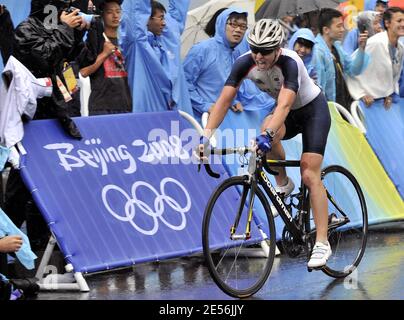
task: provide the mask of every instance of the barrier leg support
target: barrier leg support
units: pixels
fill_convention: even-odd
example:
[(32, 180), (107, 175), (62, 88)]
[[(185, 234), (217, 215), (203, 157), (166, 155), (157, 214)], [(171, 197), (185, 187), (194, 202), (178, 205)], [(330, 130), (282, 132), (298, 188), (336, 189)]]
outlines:
[[(41, 291), (56, 290), (68, 290), (86, 292), (90, 291), (86, 281), (83, 276), (82, 272), (77, 272), (73, 273), (74, 269), (72, 265), (68, 264), (65, 266), (66, 272), (65, 274), (57, 274), (54, 266), (48, 265), (53, 252), (56, 242), (55, 236), (51, 235), (37, 271), (36, 276)], [(46, 273), (50, 271), (52, 272), (45, 277), (44, 276), (45, 272)]]

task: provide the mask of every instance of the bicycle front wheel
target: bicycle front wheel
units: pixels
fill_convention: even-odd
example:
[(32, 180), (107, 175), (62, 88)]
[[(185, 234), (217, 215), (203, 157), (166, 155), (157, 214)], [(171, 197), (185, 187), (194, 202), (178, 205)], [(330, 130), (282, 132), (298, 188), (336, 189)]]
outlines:
[[(244, 298), (253, 295), (262, 287), (269, 276), (274, 260), (276, 244), (275, 239), (275, 229), (273, 217), (266, 198), (259, 186), (252, 187), (247, 176), (229, 178), (219, 185), (211, 197), (206, 208), (203, 223), (202, 235), (203, 249), (209, 272), (216, 284), (227, 294), (233, 297)], [(247, 223), (249, 214), (251, 214), (251, 224)]]
[(355, 271), (361, 260), (364, 254), (367, 240), (368, 222), (367, 210), (365, 200), (361, 189), (355, 177), (346, 169), (340, 166), (335, 165), (327, 167), (323, 170), (322, 177), (324, 186), (327, 192), (329, 220), (328, 233), (328, 239), (332, 250), (332, 254), (323, 270), (323, 272), (332, 277), (339, 278), (345, 277)]

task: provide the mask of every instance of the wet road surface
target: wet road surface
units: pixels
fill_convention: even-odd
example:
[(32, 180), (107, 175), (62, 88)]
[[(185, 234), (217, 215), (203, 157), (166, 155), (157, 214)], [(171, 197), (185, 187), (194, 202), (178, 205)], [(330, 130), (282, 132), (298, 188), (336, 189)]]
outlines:
[[(372, 227), (368, 237), (368, 243), (364, 257), (357, 271), (350, 278), (336, 279), (331, 278), (320, 271), (307, 272), (305, 256), (291, 259), (285, 255), (276, 256), (270, 277), (262, 289), (250, 299), (278, 300), (337, 300), (350, 299), (354, 300), (383, 299), (404, 299), (404, 223), (396, 223), (376, 227)], [(140, 264), (134, 267), (111, 272), (87, 275), (86, 279), (90, 289), (89, 293), (71, 292), (40, 292), (36, 299), (41, 300), (217, 300), (233, 299), (222, 292), (215, 284), (211, 278), (207, 269), (202, 254), (190, 257), (174, 259), (165, 261)]]

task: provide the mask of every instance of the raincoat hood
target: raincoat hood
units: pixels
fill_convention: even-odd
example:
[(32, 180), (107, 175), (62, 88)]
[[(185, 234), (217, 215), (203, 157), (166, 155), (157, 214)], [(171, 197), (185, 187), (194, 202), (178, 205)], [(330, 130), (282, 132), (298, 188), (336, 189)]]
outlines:
[(228, 18), (230, 14), (235, 13), (246, 14), (246, 19), (248, 15), (248, 12), (242, 9), (233, 7), (225, 10), (219, 15), (216, 21), (215, 27), (216, 31), (214, 38), (219, 42), (224, 44), (225, 46), (230, 48), (231, 47), (229, 42), (226, 36), (226, 25)]
[[(306, 28), (302, 28), (295, 32), (289, 42), (289, 48), (290, 50), (294, 50), (294, 45), (298, 38), (302, 38), (311, 42), (312, 42), (314, 46), (315, 41), (315, 37), (313, 33), (310, 29)], [(303, 59), (304, 64), (306, 65), (310, 63), (312, 59), (312, 51), (310, 54), (306, 55)]]

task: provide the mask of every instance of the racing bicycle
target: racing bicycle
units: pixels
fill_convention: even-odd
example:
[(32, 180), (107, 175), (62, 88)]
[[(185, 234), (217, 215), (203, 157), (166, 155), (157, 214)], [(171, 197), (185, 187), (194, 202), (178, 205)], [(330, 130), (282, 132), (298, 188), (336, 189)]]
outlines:
[[(211, 195), (204, 213), (202, 232), (203, 253), (211, 276), (220, 289), (232, 297), (245, 298), (255, 294), (264, 285), (270, 274), (274, 260), (277, 241), (283, 253), (291, 257), (298, 257), (304, 254), (309, 259), (315, 242), (316, 230), (313, 222), (308, 190), (301, 180), (298, 192), (286, 196), (277, 192), (268, 175), (276, 175), (275, 167), (300, 167), (300, 160), (272, 160), (248, 147), (211, 149), (210, 153), (219, 155), (238, 154), (248, 160), (248, 171), (244, 175), (231, 177), (221, 182)], [(353, 272), (358, 266), (365, 252), (368, 228), (367, 209), (363, 193), (355, 177), (344, 167), (337, 165), (330, 165), (322, 170), (321, 177), (328, 198), (328, 238), (333, 252), (325, 266), (318, 269), (335, 278), (344, 278)], [(284, 222), (283, 230), (277, 235), (273, 216), (279, 216)], [(208, 162), (204, 161), (205, 170), (214, 178), (220, 177), (212, 169)], [(250, 154), (249, 160), (246, 154)]]

